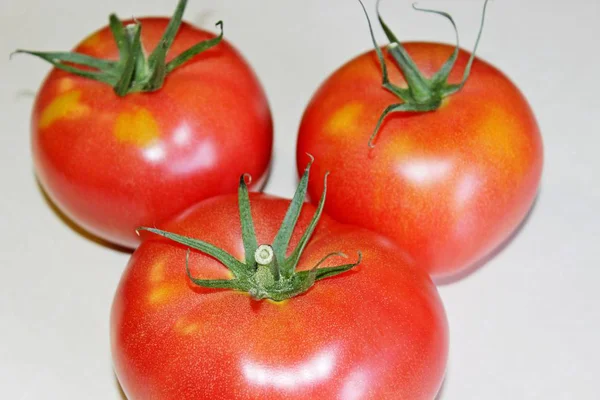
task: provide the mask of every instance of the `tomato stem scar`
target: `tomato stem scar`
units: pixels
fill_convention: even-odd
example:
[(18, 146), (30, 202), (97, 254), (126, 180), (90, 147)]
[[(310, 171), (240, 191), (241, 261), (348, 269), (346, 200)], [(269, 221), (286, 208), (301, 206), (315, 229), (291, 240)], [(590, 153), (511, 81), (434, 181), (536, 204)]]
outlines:
[(273, 248), (269, 245), (265, 245), (263, 244), (258, 247), (255, 253), (255, 259), (258, 264), (267, 266), (271, 264), (274, 258)]

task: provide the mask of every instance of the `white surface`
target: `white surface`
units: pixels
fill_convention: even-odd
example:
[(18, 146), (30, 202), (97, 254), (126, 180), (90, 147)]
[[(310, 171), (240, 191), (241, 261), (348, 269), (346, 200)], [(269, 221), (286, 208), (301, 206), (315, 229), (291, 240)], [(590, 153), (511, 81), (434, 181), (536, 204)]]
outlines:
[[(598, 48), (600, 7), (599, 1), (504, 0), (491, 2), (479, 54), (506, 72), (521, 87), (536, 113), (543, 135), (546, 156), (541, 193), (531, 217), (515, 239), (483, 268), (459, 282), (440, 288), (451, 326), (451, 350), (447, 377), (440, 400), (488, 399), (598, 399), (600, 316), (600, 212), (600, 155), (600, 93)], [(115, 11), (123, 17), (172, 13), (176, 1), (109, 0), (84, 2), (73, 0), (2, 0), (0, 7), (0, 107), (3, 127), (0, 136), (0, 227), (0, 397), (8, 399), (122, 399), (111, 368), (108, 321), (113, 292), (129, 255), (100, 246), (75, 232), (49, 208), (35, 183), (29, 148), (29, 117), (35, 91), (50, 67), (42, 62), (22, 55), (8, 62), (8, 54), (17, 47), (45, 50), (66, 50), (91, 31), (105, 24), (109, 13)], [(263, 0), (247, 1), (191, 0), (185, 18), (210, 30), (217, 19), (224, 19), (226, 36), (250, 61), (264, 84), (272, 106), (276, 130), (275, 161), (267, 192), (290, 197), (296, 185), (294, 151), (297, 128), (304, 107), (315, 89), (326, 76), (348, 59), (370, 47), (366, 24), (358, 3), (353, 0)], [(437, 17), (412, 12), (409, 1), (384, 1), (383, 10), (399, 38), (451, 41), (453, 34), (448, 23)], [(421, 2), (425, 5), (451, 10), (459, 25), (463, 46), (471, 48), (478, 27), (481, 1), (452, 0)], [(373, 12), (374, 1), (369, 0), (366, 7)]]

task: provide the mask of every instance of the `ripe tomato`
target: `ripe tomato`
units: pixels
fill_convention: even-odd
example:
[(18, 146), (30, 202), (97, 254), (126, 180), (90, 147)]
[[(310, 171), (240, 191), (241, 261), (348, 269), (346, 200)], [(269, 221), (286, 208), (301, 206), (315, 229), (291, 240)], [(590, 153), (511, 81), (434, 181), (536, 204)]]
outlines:
[[(134, 90), (122, 97), (118, 96), (110, 85), (54, 68), (39, 90), (32, 117), (32, 143), (35, 168), (41, 185), (62, 211), (87, 230), (104, 239), (128, 247), (135, 247), (139, 241), (134, 229), (142, 225), (152, 225), (205, 198), (235, 191), (235, 182), (240, 173), (247, 172), (256, 177), (256, 188), (264, 182), (270, 161), (272, 142), (272, 121), (266, 97), (254, 73), (238, 52), (224, 40), (169, 73), (160, 88), (152, 87), (147, 93)], [(107, 60), (119, 60), (119, 51), (109, 27), (104, 27), (84, 40), (75, 48), (75, 52)], [(215, 39), (215, 35), (183, 22), (166, 57), (166, 64), (197, 43)], [(166, 18), (142, 18), (137, 21), (141, 27), (141, 44), (144, 49), (155, 49), (170, 20)], [(178, 9), (182, 12), (183, 0)]]
[[(325, 212), (338, 220), (375, 230), (393, 239), (435, 278), (447, 277), (465, 271), (508, 238), (523, 219), (535, 198), (541, 175), (543, 155), (542, 143), (536, 120), (526, 100), (515, 85), (501, 71), (475, 57), (466, 85), (456, 93), (443, 99), (436, 110), (425, 112), (394, 112), (385, 118), (372, 148), (367, 146), (383, 110), (399, 99), (381, 86), (382, 75), (376, 51), (370, 51), (353, 59), (336, 71), (321, 85), (306, 109), (299, 130), (297, 153), (298, 166), (305, 164), (305, 153), (310, 153), (317, 159), (313, 170), (317, 178), (309, 184), (309, 194), (313, 199), (323, 189), (319, 178), (331, 170), (331, 180)], [(415, 42), (402, 45), (425, 78), (430, 79), (453, 54), (454, 48), (444, 44)], [(395, 60), (388, 51), (385, 58), (390, 81), (403, 88), (407, 86), (405, 75), (392, 65)], [(448, 82), (459, 82), (468, 63), (469, 53), (460, 50)]]
[[(317, 282), (305, 293), (280, 301), (253, 299), (248, 292), (197, 287), (192, 279), (221, 279), (216, 287), (237, 278), (213, 257), (197, 252), (189, 253), (188, 277), (186, 273), (186, 247), (154, 235), (145, 239), (132, 256), (115, 295), (111, 318), (112, 353), (117, 376), (127, 397), (133, 399), (425, 399), (433, 399), (442, 382), (448, 351), (447, 325), (443, 308), (435, 286), (423, 270), (412, 266), (392, 242), (370, 231), (339, 223), (323, 215), (299, 260), (299, 275), (333, 252), (343, 251), (350, 255), (362, 251), (362, 261), (350, 271)], [(201, 202), (162, 226), (165, 230), (215, 244), (233, 256), (238, 264), (248, 259), (247, 241), (243, 241), (235, 196), (225, 195)], [(262, 194), (252, 194), (250, 198), (255, 225), (256, 244), (272, 242), (275, 255), (278, 227), (290, 202)], [(292, 249), (301, 241), (302, 232), (309, 228), (315, 208), (307, 203), (301, 212), (290, 242)], [(330, 257), (323, 265), (332, 263)]]

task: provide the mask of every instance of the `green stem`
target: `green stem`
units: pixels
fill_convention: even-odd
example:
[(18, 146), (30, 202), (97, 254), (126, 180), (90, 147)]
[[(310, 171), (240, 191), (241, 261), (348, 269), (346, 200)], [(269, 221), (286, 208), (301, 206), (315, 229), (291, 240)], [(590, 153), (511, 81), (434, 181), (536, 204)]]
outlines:
[(274, 254), (273, 248), (270, 245), (265, 244), (258, 246), (254, 254), (254, 257), (258, 267), (259, 268), (263, 267), (268, 269), (271, 275), (274, 280), (279, 280), (281, 277), (280, 269)]

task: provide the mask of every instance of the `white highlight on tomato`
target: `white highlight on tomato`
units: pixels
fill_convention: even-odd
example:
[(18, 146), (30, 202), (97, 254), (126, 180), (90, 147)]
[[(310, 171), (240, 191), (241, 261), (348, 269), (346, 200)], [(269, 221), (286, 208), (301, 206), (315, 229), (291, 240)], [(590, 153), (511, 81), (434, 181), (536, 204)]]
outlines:
[(397, 171), (406, 179), (420, 185), (425, 184), (431, 184), (439, 181), (447, 177), (448, 174), (451, 173), (453, 163), (448, 160), (429, 159), (424, 158), (422, 159), (415, 159), (403, 162), (397, 165)]
[(260, 386), (270, 386), (279, 389), (285, 389), (289, 390), (304, 386), (310, 386), (317, 382), (325, 380), (330, 376), (333, 371), (336, 361), (335, 351), (332, 349), (326, 349), (303, 362), (293, 366), (271, 366), (251, 361), (244, 361), (241, 366), (244, 375), (248, 382)]
[(478, 188), (480, 184), (476, 175), (471, 173), (461, 178), (459, 182), (454, 195), (457, 206), (460, 208), (466, 207), (472, 199), (473, 195), (478, 192)]
[(165, 158), (166, 152), (163, 143), (157, 143), (143, 150), (143, 157), (148, 161), (152, 163), (158, 163)]
[(174, 144), (180, 147), (186, 146), (190, 143), (192, 135), (191, 134), (191, 130), (190, 126), (186, 123), (182, 123), (175, 131), (172, 138)]
[(170, 166), (171, 172), (178, 174), (183, 174), (201, 169), (206, 169), (216, 165), (216, 145), (210, 138), (206, 138), (201, 141), (189, 143), (189, 151), (182, 155), (178, 158), (173, 160)]
[(368, 389), (369, 379), (367, 372), (360, 368), (351, 372), (344, 380), (345, 381), (340, 392), (339, 399), (346, 400), (358, 400), (364, 398)]

